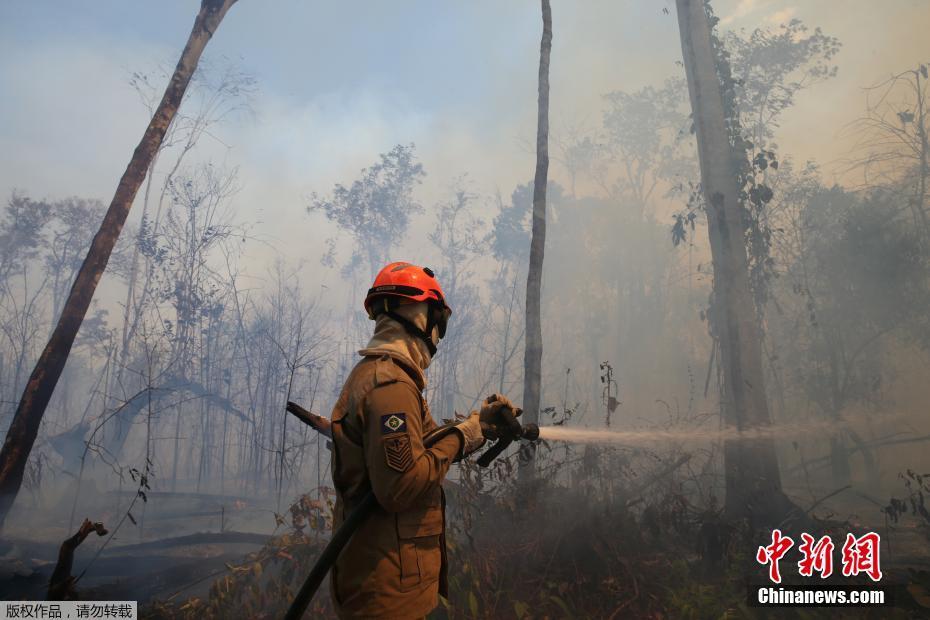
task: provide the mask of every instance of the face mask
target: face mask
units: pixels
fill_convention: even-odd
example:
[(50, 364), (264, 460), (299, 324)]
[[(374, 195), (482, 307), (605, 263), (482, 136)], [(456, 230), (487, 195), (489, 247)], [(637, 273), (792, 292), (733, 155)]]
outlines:
[(451, 310), (437, 304), (429, 304), (426, 330), (422, 330), (410, 320), (392, 310), (388, 311), (387, 315), (403, 325), (409, 334), (421, 339), (427, 347), (431, 356), (436, 355), (438, 342), (445, 334), (448, 320), (451, 315)]

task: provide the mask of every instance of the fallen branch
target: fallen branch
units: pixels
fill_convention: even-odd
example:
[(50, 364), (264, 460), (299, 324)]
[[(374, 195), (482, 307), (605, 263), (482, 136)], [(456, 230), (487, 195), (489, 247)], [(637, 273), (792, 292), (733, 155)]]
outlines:
[[(852, 485), (846, 485), (840, 488), (839, 488), (816, 500), (810, 507), (803, 511), (803, 514), (808, 515), (818, 506), (828, 499), (835, 496), (844, 491), (850, 489)], [(801, 511), (800, 509), (790, 512), (778, 526), (780, 528), (787, 524), (789, 520)]]
[(852, 487), (850, 485), (846, 485), (822, 497), (814, 502), (805, 512), (809, 513), (822, 503), (828, 499)]
[(72, 600), (77, 597), (74, 588), (75, 580), (71, 573), (73, 564), (75, 550), (87, 537), (90, 533), (95, 531), (100, 536), (105, 536), (107, 532), (102, 523), (92, 523), (89, 519), (85, 519), (75, 535), (65, 540), (60, 546), (58, 561), (50, 579), (47, 598), (52, 601)]

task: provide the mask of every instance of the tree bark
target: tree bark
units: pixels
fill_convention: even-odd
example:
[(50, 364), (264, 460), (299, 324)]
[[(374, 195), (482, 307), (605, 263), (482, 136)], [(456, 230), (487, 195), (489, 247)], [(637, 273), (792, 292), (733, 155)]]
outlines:
[[(551, 8), (549, 0), (542, 0), (543, 33), (541, 40), (538, 79), (538, 95), (537, 156), (534, 182), (532, 224), (532, 230), (526, 292), (526, 334), (524, 364), (524, 383), (523, 406), (527, 422), (538, 423), (539, 415), (541, 384), (542, 335), (541, 330), (541, 287), (546, 231), (546, 195), (549, 163), (548, 146), (549, 68), (552, 37)], [(531, 477), (536, 456), (531, 444), (530, 449), (530, 461), (523, 471)]]
[(204, 49), (228, 10), (237, 0), (203, 0), (186, 45), (161, 101), (153, 116), (120, 181), (112, 201), (73, 284), (58, 322), (29, 379), (0, 452), (0, 527), (5, 520), (21, 486), (24, 471), (47, 406), (63, 370), (75, 338), (122, 229), (139, 188), (171, 122), (174, 117)]
[(922, 88), (920, 83), (921, 71), (926, 69), (926, 65), (921, 65), (915, 72), (915, 89), (917, 100), (917, 131), (920, 142), (919, 151), (918, 192), (916, 202), (916, 207), (923, 230), (925, 244), (930, 240), (930, 224), (928, 224), (927, 215), (924, 204), (926, 200), (927, 190), (926, 183), (928, 172), (928, 141), (925, 114), (925, 103)]
[[(711, 29), (703, 0), (676, 0), (682, 48), (697, 140), (702, 188), (705, 200), (714, 274), (711, 322), (719, 342), (719, 358), (722, 370), (721, 409), (726, 424), (744, 430), (770, 425), (770, 416), (766, 399), (761, 351), (761, 332), (749, 283), (749, 272), (737, 178), (736, 153), (730, 143), (722, 90), (714, 55)], [(732, 518), (750, 518), (754, 523), (779, 518), (792, 507), (783, 494), (774, 443), (771, 439), (725, 441), (726, 514)]]

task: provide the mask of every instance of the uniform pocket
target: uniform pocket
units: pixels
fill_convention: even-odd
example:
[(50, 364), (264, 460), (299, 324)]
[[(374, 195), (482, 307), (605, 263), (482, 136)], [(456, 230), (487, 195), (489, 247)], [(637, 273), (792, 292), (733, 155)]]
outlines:
[(399, 539), (399, 556), (401, 568), (400, 587), (401, 591), (406, 591), (417, 587), (421, 582), (421, 574), (419, 565), (415, 539)]
[(401, 572), (401, 590), (409, 590), (421, 585), (433, 582), (438, 579), (441, 563), (440, 536), (443, 530), (443, 518), (441, 505), (431, 506), (424, 510), (415, 510), (397, 514), (397, 530)]

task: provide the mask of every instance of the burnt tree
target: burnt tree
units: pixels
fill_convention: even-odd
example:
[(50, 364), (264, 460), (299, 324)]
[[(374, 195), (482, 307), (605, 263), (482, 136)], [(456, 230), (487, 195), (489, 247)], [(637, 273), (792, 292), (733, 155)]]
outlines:
[(71, 288), (57, 324), (28, 381), (0, 452), (0, 526), (4, 522), (21, 486), (26, 465), (43, 417), (100, 279), (127, 218), (136, 195), (175, 115), (205, 47), (228, 10), (237, 0), (203, 0), (184, 50), (162, 98), (119, 183), (112, 201)]

